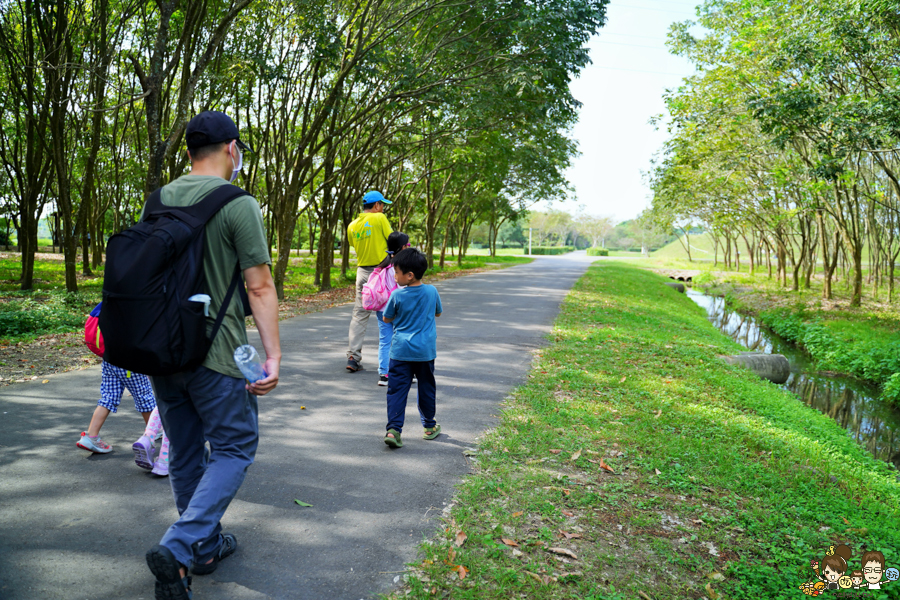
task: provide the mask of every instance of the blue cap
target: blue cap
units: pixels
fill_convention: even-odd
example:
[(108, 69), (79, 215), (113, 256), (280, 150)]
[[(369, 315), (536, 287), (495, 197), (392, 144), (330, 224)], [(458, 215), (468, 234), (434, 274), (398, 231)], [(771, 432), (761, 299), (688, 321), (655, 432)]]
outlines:
[(384, 198), (384, 197), (380, 192), (376, 191), (370, 191), (364, 194), (362, 201), (364, 205), (373, 204), (377, 202), (381, 202), (387, 205), (393, 204), (392, 202)]

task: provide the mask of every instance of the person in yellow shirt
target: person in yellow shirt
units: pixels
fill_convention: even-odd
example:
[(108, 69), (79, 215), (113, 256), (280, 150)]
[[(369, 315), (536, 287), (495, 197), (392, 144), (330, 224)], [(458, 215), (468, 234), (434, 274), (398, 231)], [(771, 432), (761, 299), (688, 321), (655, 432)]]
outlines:
[(370, 191), (363, 195), (363, 213), (348, 225), (347, 233), (349, 242), (356, 252), (357, 259), (356, 298), (349, 329), (349, 343), (347, 353), (347, 371), (354, 372), (361, 370), (361, 353), (369, 316), (373, 311), (364, 310), (362, 303), (362, 290), (376, 266), (387, 256), (387, 238), (393, 229), (383, 213), (386, 206), (393, 203), (377, 191)]

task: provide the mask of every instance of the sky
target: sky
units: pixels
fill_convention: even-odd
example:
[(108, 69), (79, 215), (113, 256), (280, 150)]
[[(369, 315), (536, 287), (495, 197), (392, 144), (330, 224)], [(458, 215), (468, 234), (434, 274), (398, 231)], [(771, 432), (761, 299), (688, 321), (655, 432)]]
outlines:
[(665, 113), (663, 95), (667, 88), (677, 88), (683, 78), (695, 71), (689, 62), (668, 53), (664, 43), (671, 23), (695, 18), (695, 7), (700, 0), (612, 0), (608, 6), (607, 23), (589, 43), (591, 62), (571, 84), (573, 96), (582, 103), (579, 122), (572, 132), (582, 154), (574, 160), (567, 174), (578, 198), (555, 206), (571, 213), (576, 213), (582, 204), (588, 214), (612, 217), (618, 222), (633, 218), (650, 205), (650, 191), (643, 181), (642, 172), (649, 171), (652, 157), (662, 146), (667, 136), (664, 127), (658, 131), (648, 122), (653, 116)]

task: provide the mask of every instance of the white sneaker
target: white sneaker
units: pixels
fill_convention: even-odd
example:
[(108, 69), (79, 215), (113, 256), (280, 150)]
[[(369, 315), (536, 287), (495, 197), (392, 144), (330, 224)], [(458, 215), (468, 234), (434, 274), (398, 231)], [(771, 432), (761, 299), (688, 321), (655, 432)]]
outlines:
[(388, 386), (388, 377), (385, 375), (380, 375), (379, 377), (378, 386)]
[(80, 440), (76, 445), (80, 448), (87, 450), (91, 452), (104, 454), (112, 451), (112, 447), (101, 439), (99, 435), (92, 438), (86, 432), (82, 432)]

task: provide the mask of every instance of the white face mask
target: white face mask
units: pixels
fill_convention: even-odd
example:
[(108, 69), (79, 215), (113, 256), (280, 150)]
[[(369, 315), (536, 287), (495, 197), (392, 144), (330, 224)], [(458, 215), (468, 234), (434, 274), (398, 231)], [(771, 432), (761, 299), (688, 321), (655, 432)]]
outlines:
[(234, 165), (234, 160), (232, 156), (233, 167), (233, 171), (229, 182), (233, 182), (238, 176), (242, 168), (242, 153), (238, 147), (236, 142), (234, 142), (234, 149), (237, 153), (238, 157), (237, 165)]

